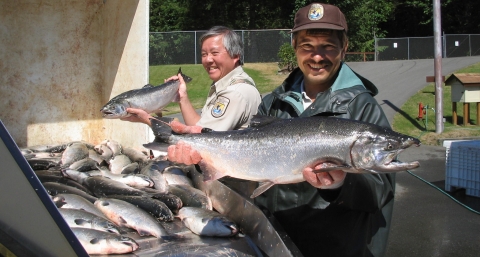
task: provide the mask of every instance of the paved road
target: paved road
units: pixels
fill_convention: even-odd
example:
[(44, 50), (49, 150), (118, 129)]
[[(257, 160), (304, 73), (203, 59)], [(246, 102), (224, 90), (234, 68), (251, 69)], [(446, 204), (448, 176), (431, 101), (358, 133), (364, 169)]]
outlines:
[[(434, 59), (423, 59), (421, 60), (393, 61), (366, 62), (354, 62), (348, 64), (353, 70), (370, 80), (379, 88), (379, 93), (375, 98), (381, 104), (390, 123), (392, 123), (394, 115), (399, 111), (402, 106), (409, 98), (429, 84), (426, 81), (426, 76), (434, 76)], [(450, 58), (442, 58), (442, 74), (446, 77), (457, 70), (471, 65), (480, 62), (480, 56), (472, 57)], [(411, 117), (415, 118), (418, 113), (413, 113)], [(444, 106), (450, 106), (450, 103), (444, 103)]]
[[(480, 216), (464, 208), (444, 194), (406, 172), (396, 174), (396, 186), (395, 203), (386, 257), (433, 256), (478, 256), (480, 249)], [(390, 122), (406, 101), (427, 85), (426, 76), (434, 76), (434, 64), (433, 60), (388, 61), (361, 63), (349, 63), (350, 68), (372, 81), (379, 89), (379, 93), (376, 97), (377, 101), (381, 104)], [(420, 167), (412, 172), (441, 189), (445, 187), (445, 148), (438, 146), (421, 146), (417, 148), (408, 149), (399, 156), (400, 161), (420, 161)], [(442, 59), (442, 71), (444, 76), (448, 76), (455, 71), (473, 64), (480, 62), (480, 56), (474, 57), (452, 58)], [(460, 192), (451, 194), (458, 200), (480, 212), (480, 198), (466, 196)], [(408, 114), (411, 118), (415, 118), (417, 113)], [(444, 106), (450, 106), (450, 103), (443, 103)]]

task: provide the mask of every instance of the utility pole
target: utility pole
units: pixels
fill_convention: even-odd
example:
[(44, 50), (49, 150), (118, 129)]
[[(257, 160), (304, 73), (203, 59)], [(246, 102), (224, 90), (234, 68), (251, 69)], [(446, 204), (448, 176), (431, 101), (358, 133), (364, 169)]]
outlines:
[(442, 51), (441, 28), (441, 7), (440, 0), (433, 0), (434, 27), (434, 44), (435, 48), (434, 50), (435, 54), (434, 63), (435, 87), (435, 117), (436, 133), (440, 134), (444, 131), (443, 114), (443, 88), (442, 67)]

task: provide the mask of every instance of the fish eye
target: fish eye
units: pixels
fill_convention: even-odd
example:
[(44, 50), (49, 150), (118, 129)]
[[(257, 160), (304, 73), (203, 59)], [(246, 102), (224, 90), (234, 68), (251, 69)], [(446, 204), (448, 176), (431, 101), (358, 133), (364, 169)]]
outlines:
[(392, 144), (390, 143), (389, 142), (385, 148), (385, 150), (393, 150), (394, 148)]

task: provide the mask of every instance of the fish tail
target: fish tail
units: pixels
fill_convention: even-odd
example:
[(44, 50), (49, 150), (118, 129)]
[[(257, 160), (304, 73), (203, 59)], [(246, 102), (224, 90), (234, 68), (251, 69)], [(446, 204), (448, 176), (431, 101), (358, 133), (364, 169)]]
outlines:
[(151, 126), (152, 131), (155, 136), (155, 140), (153, 142), (146, 144), (142, 145), (148, 149), (162, 151), (167, 151), (167, 149), (169, 145), (169, 139), (172, 135), (173, 131), (171, 129), (169, 125), (171, 121), (175, 120), (171, 118), (162, 117), (158, 117), (160, 118), (150, 118)]
[(192, 81), (192, 78), (182, 73), (181, 68), (182, 67), (180, 67), (177, 74), (180, 74), (185, 82), (186, 83), (190, 83), (188, 82)]

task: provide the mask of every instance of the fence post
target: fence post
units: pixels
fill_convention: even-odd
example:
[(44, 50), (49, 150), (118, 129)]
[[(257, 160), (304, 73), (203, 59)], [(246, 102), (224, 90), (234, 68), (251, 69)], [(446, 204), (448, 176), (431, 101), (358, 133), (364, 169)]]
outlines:
[(377, 61), (377, 39), (375, 35), (374, 38), (374, 61)]
[(197, 35), (196, 37), (197, 33), (198, 32), (194, 31), (194, 50), (195, 48), (194, 54), (194, 58), (195, 62), (193, 63), (197, 64), (197, 41), (196, 43)]

